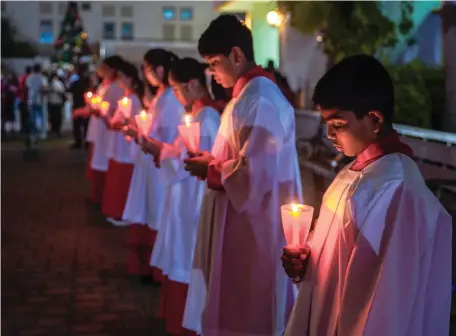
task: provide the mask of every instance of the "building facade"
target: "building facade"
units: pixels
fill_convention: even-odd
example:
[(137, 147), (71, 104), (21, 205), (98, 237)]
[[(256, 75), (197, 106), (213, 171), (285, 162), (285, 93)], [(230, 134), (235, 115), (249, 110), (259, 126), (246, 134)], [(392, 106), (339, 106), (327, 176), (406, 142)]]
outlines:
[[(87, 2), (79, 1), (78, 6), (83, 26), (88, 36), (90, 43), (101, 43), (108, 42), (112, 45), (118, 42), (124, 45), (134, 41), (136, 45), (142, 42), (146, 44), (150, 42), (158, 43), (163, 41), (172, 46), (175, 43), (185, 43), (194, 45), (202, 32), (216, 15), (213, 2), (201, 1), (97, 1)], [(52, 46), (62, 30), (61, 23), (66, 12), (68, 3), (64, 1), (2, 1), (2, 15), (7, 17), (13, 22), (22, 38), (39, 46), (39, 50), (44, 53), (52, 51)]]

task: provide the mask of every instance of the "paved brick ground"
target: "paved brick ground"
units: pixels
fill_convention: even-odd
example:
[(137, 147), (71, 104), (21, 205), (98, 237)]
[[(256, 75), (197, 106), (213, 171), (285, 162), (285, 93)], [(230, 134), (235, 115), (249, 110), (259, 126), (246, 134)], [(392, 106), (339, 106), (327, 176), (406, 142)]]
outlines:
[(159, 293), (157, 289), (136, 284), (125, 273), (125, 229), (113, 227), (103, 221), (98, 212), (85, 198), (88, 193), (88, 186), (83, 176), (85, 153), (69, 151), (64, 141), (49, 143), (42, 151), (40, 162), (24, 163), (18, 144), (6, 144), (2, 151), (1, 200), (2, 252), (2, 335), (8, 336), (35, 335), (126, 335), (143, 336), (164, 335), (161, 321), (154, 317), (157, 309)]

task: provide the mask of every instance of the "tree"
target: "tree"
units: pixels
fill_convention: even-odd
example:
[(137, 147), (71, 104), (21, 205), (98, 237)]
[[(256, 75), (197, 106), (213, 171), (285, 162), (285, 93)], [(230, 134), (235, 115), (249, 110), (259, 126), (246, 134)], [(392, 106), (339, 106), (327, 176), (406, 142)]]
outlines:
[(10, 19), (2, 15), (1, 20), (1, 57), (33, 57), (37, 55), (37, 51), (33, 45), (27, 42), (22, 40), (18, 35), (17, 29)]
[[(362, 53), (374, 55), (381, 57), (386, 56), (388, 49), (393, 48), (398, 42), (399, 34), (406, 35), (414, 25), (411, 16), (414, 6), (408, 2), (401, 2), (401, 17), (398, 24), (383, 14), (378, 1), (298, 1), (279, 1), (279, 9), (283, 12), (290, 14), (292, 26), (306, 34), (320, 32), (325, 53), (329, 56), (331, 63), (336, 62), (347, 56)], [(409, 38), (408, 43), (413, 44), (413, 40)]]
[(68, 63), (80, 63), (83, 56), (91, 56), (91, 51), (88, 44), (87, 33), (83, 31), (82, 22), (78, 10), (78, 6), (76, 2), (69, 2), (67, 11), (63, 20), (59, 37), (56, 41), (55, 44), (56, 57), (59, 62)]

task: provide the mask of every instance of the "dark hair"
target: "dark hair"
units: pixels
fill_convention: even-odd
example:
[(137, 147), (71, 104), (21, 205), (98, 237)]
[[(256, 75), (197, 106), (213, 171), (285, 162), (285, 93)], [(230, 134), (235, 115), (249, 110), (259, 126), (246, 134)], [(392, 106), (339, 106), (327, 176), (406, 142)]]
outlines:
[(376, 110), (381, 113), (387, 123), (392, 123), (393, 119), (395, 98), (393, 84), (390, 76), (388, 72), (382, 64), (372, 56), (366, 55), (354, 55), (344, 59), (332, 67), (318, 82), (314, 90), (313, 99), (314, 103), (325, 109), (339, 109), (347, 111), (352, 111), (359, 120), (367, 115), (370, 111)]
[(242, 51), (248, 61), (254, 61), (254, 55), (252, 34), (250, 30), (237, 16), (229, 14), (223, 14), (211, 22), (208, 28), (202, 34), (198, 42), (198, 51), (201, 56), (213, 56), (219, 54), (226, 56), (229, 55), (233, 47), (239, 47)]
[(107, 57), (103, 61), (103, 63), (108, 66), (108, 67), (113, 69), (118, 70), (124, 61), (120, 56), (115, 55)]
[(33, 71), (36, 72), (40, 72), (41, 70), (41, 65), (39, 64), (35, 64), (33, 67)]
[(172, 65), (175, 62), (179, 59), (175, 54), (169, 51), (160, 48), (158, 49), (152, 49), (148, 50), (144, 56), (144, 62), (150, 66), (156, 68), (162, 66), (164, 70), (163, 77), (163, 82), (168, 86), (168, 75)]
[(136, 66), (131, 63), (124, 61), (120, 63), (117, 69), (118, 71), (123, 73), (126, 77), (128, 77), (132, 79), (132, 88), (133, 90), (138, 96), (140, 98), (143, 96), (144, 92), (144, 86), (142, 81), (139, 76)]
[(25, 68), (25, 72), (26, 74), (30, 74), (32, 71), (32, 67), (30, 66), (26, 66)]
[(202, 64), (194, 58), (183, 58), (173, 63), (169, 74), (177, 81), (181, 83), (187, 83), (193, 79), (197, 79), (202, 86), (207, 89), (207, 84), (206, 79), (205, 68), (206, 66)]

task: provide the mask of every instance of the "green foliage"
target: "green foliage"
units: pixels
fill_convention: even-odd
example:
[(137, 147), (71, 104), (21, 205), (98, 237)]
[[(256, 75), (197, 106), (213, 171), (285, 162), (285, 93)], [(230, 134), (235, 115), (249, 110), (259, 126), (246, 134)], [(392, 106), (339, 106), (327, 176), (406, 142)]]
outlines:
[(439, 116), (444, 108), (445, 99), (444, 80), (444, 72), (442, 68), (438, 68), (426, 66), (421, 62), (416, 60), (404, 65), (386, 65), (392, 78), (395, 90), (396, 101), (395, 118), (396, 123), (419, 127), (436, 129), (440, 128), (441, 121)]
[[(361, 53), (373, 55), (383, 58), (388, 50), (397, 44), (399, 34), (406, 35), (414, 25), (411, 16), (414, 8), (410, 2), (400, 2), (401, 18), (398, 24), (384, 15), (379, 7), (382, 2), (371, 1), (279, 1), (279, 10), (291, 14), (291, 24), (305, 34), (319, 32), (323, 33), (323, 45), (325, 53), (329, 56), (332, 61), (336, 62), (347, 56)], [(415, 42), (409, 38), (408, 44)]]
[(24, 58), (33, 57), (37, 55), (37, 51), (32, 44), (22, 40), (18, 37), (17, 30), (13, 23), (6, 17), (2, 15), (1, 20), (1, 57), (13, 57)]

